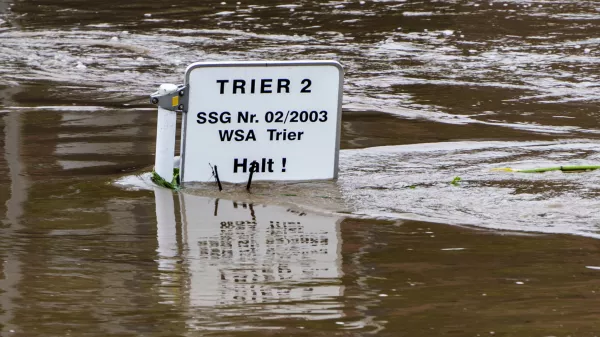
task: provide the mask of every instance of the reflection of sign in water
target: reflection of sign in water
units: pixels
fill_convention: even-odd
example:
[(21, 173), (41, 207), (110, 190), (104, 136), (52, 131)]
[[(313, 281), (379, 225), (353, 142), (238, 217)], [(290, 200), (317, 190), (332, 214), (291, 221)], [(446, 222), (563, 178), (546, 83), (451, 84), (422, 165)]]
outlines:
[[(338, 217), (309, 214), (277, 206), (259, 206), (190, 195), (182, 193), (181, 197), (184, 243), (187, 247), (190, 276), (190, 306), (209, 306), (278, 303), (276, 307), (261, 307), (271, 314), (322, 319), (342, 316), (337, 297), (342, 295), (340, 243), (338, 235)], [(294, 304), (284, 304), (293, 300)]]

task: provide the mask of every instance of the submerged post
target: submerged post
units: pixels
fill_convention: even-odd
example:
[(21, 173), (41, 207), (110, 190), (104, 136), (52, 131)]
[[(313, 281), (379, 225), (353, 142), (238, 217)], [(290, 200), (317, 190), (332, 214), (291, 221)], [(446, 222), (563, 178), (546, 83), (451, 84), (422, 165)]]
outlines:
[(170, 183), (173, 179), (173, 169), (176, 127), (176, 112), (167, 110), (158, 106), (157, 133), (156, 140), (155, 163), (154, 171), (166, 181)]
[(166, 185), (166, 187), (176, 187), (177, 183), (175, 177), (174, 165), (177, 112), (185, 109), (185, 103), (179, 98), (186, 96), (186, 88), (182, 85), (178, 86), (173, 84), (162, 84), (159, 88), (159, 90), (151, 95), (151, 102), (158, 106), (157, 130), (154, 172), (162, 179), (162, 185)]

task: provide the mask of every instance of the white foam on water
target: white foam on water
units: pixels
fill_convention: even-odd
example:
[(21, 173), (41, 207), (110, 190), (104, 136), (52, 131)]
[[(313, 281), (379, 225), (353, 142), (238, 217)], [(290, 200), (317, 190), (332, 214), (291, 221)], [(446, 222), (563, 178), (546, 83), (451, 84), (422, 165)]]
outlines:
[(435, 14), (432, 12), (414, 12), (406, 11), (401, 14), (404, 16), (432, 16)]
[[(439, 143), (342, 151), (341, 161), (343, 172), (339, 180), (344, 196), (363, 214), (383, 214), (405, 218), (407, 213), (433, 221), (462, 225), (469, 225), (502, 230), (551, 233), (564, 233), (600, 237), (600, 219), (597, 215), (597, 210), (600, 205), (600, 173), (596, 171), (577, 173), (550, 172), (541, 174), (498, 172), (491, 170), (498, 167), (529, 168), (568, 165), (597, 165), (599, 159), (595, 152), (600, 142), (583, 140), (567, 142), (471, 142)], [(450, 184), (458, 175), (462, 179), (456, 184)], [(564, 151), (564, 156), (558, 156), (556, 151)]]
[(114, 184), (128, 190), (152, 190), (157, 186), (151, 181), (152, 173), (146, 172), (147, 173), (140, 174), (123, 176), (115, 181)]

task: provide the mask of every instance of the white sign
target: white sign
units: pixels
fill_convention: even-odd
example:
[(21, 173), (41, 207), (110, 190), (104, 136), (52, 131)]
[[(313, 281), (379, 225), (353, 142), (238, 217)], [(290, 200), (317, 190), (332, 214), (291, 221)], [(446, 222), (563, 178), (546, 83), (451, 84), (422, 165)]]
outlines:
[(250, 172), (254, 172), (252, 180), (317, 180), (337, 178), (340, 130), (343, 69), (339, 63), (332, 61), (289, 61), (285, 62), (256, 62), (196, 63), (189, 66), (186, 71), (186, 83), (189, 87), (188, 113), (183, 120), (181, 182), (214, 182), (212, 167), (216, 166), (221, 181), (237, 183), (248, 181)]

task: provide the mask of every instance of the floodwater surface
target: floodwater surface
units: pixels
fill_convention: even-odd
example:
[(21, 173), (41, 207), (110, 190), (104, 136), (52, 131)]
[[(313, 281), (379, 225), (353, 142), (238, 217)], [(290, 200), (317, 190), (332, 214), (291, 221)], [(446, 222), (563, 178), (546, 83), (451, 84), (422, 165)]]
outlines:
[[(600, 4), (595, 1), (391, 1), (294, 1), (284, 4), (271, 1), (182, 1), (175, 3), (152, 1), (0, 0), (0, 181), (0, 336), (251, 336), (260, 335), (505, 336), (595, 336), (600, 330), (597, 320), (600, 289), (600, 172), (528, 174), (503, 170), (575, 165), (600, 165), (599, 101), (600, 93)], [(147, 179), (155, 157), (156, 111), (147, 98), (162, 83), (182, 83), (186, 65), (198, 61), (335, 59), (345, 67), (339, 180), (332, 182), (302, 183), (255, 183), (250, 194), (240, 185), (226, 185), (222, 193), (212, 184), (192, 185), (178, 192), (153, 187)]]

